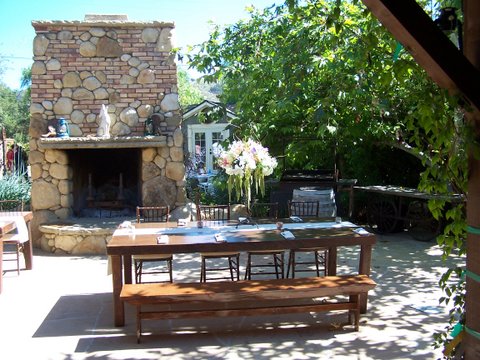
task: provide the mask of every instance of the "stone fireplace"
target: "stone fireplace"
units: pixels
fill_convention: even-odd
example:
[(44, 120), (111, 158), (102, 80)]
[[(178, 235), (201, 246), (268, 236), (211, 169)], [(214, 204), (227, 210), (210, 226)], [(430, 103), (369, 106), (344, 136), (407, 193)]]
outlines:
[[(30, 140), (30, 161), (32, 177), (32, 208), (34, 215), (32, 230), (35, 245), (49, 251), (70, 253), (103, 252), (106, 238), (95, 239), (99, 244), (84, 243), (87, 237), (74, 233), (69, 239), (63, 239), (79, 219), (128, 217), (132, 218), (137, 205), (170, 205), (171, 209), (185, 204), (183, 146), (183, 136), (180, 128), (181, 114), (178, 99), (176, 69), (172, 52), (171, 34), (174, 24), (161, 22), (131, 22), (124, 16), (105, 16), (87, 15), (84, 21), (32, 21), (36, 36), (33, 44), (34, 62), (32, 68)], [(98, 131), (102, 104), (106, 107), (110, 120), (109, 137)], [(49, 134), (61, 117), (67, 121), (70, 135), (62, 138)], [(103, 221), (90, 222), (95, 229)], [(86, 230), (90, 237), (99, 237)]]

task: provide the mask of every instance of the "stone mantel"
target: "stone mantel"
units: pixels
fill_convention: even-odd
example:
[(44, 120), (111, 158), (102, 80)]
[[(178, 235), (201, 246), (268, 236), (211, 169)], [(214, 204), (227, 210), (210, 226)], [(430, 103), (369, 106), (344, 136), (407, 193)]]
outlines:
[(42, 149), (101, 149), (124, 148), (139, 148), (162, 147), (167, 146), (167, 136), (129, 136), (127, 137), (123, 136), (121, 137), (112, 137), (108, 138), (96, 137), (81, 137), (51, 138), (41, 138), (39, 142), (39, 147)]

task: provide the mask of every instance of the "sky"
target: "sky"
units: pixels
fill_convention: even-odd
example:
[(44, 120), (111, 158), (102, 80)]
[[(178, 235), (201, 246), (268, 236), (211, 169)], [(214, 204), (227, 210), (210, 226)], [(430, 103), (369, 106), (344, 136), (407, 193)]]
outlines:
[(184, 48), (188, 45), (195, 45), (207, 40), (211, 26), (208, 21), (221, 25), (232, 24), (241, 19), (245, 19), (249, 17), (246, 7), (251, 5), (260, 9), (276, 4), (280, 4), (284, 1), (268, 0), (80, 0), (0, 0), (0, 64), (3, 70), (0, 81), (12, 89), (19, 89), (22, 69), (31, 66), (33, 53), (32, 46), (35, 33), (31, 24), (31, 20), (83, 20), (86, 14), (120, 14), (128, 16), (129, 21), (162, 21), (175, 23), (175, 46)]

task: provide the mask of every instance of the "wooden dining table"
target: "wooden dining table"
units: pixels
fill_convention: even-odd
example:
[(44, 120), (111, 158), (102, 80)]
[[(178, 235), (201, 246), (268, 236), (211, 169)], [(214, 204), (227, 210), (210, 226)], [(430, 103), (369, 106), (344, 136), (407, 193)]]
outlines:
[[(24, 249), (23, 253), (25, 262), (25, 266), (27, 270), (31, 270), (33, 267), (33, 249), (31, 233), (31, 221), (33, 218), (33, 212), (29, 211), (21, 211), (19, 212), (0, 212), (0, 222), (4, 221), (11, 222), (13, 217), (19, 216), (23, 217), (24, 220), (27, 226), (29, 240), (24, 243)], [(13, 228), (9, 229), (2, 234), (5, 234), (14, 230), (16, 225), (13, 222)]]
[[(318, 227), (307, 223), (303, 226), (296, 224), (289, 224), (287, 218), (284, 222), (284, 230), (277, 230), (274, 224), (243, 225), (237, 226), (239, 221), (231, 222), (218, 222), (204, 223), (203, 228), (196, 228), (197, 222), (190, 223), (185, 226), (178, 226), (175, 222), (159, 223), (146, 223), (134, 224), (135, 229), (118, 228), (107, 245), (107, 253), (110, 257), (112, 274), (113, 292), (114, 322), (115, 326), (124, 326), (125, 320), (124, 305), (120, 298), (120, 294), (123, 284), (132, 283), (132, 255), (163, 253), (179, 254), (184, 253), (246, 251), (258, 250), (295, 249), (309, 247), (324, 247), (329, 249), (328, 266), (328, 275), (336, 275), (337, 269), (337, 248), (341, 246), (360, 246), (360, 251), (358, 269), (358, 274), (370, 275), (372, 248), (376, 241), (376, 235), (364, 231), (356, 232), (359, 227), (354, 224), (344, 222), (338, 224), (331, 220), (322, 222)], [(366, 294), (361, 301), (361, 312), (366, 313), (367, 301)], [(295, 236), (292, 240), (282, 234), (286, 229)]]
[[(33, 247), (31, 239), (31, 230), (30, 223), (33, 218), (33, 213), (30, 211), (23, 211), (19, 212), (0, 212), (0, 238), (3, 238), (3, 235), (15, 230), (16, 226), (13, 217), (18, 216), (22, 216), (27, 226), (29, 234), (29, 240), (24, 245), (23, 253), (25, 262), (26, 269), (30, 271), (33, 267)], [(3, 274), (3, 242), (4, 241), (0, 240), (0, 294), (2, 290)]]

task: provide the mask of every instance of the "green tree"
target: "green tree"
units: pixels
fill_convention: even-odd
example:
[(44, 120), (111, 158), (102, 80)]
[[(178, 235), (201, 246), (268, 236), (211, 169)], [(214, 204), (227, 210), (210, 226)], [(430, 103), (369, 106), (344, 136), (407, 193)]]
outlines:
[(413, 81), (420, 89), (425, 84), (438, 91), (412, 59), (403, 53), (400, 58), (393, 58), (397, 43), (373, 17), (364, 8), (348, 2), (328, 1), (307, 1), (304, 5), (292, 8), (284, 5), (263, 10), (250, 9), (252, 19), (240, 22), (225, 29), (215, 28), (208, 41), (198, 46), (196, 55), (190, 56), (192, 66), (206, 73), (205, 79), (212, 81), (223, 81), (224, 87), (223, 103), (235, 102), (242, 119), (238, 121), (243, 136), (253, 136), (265, 141), (279, 152), (282, 144), (277, 140), (283, 138), (290, 139), (296, 137), (318, 139), (318, 142), (287, 145), (288, 161), (299, 166), (317, 166), (319, 147), (331, 154), (334, 146), (341, 155), (343, 149), (351, 149), (352, 145), (361, 146), (365, 143), (374, 143), (398, 146), (398, 132), (405, 132), (403, 121), (415, 100), (406, 95)]
[(191, 81), (191, 79), (186, 71), (179, 69), (177, 73), (178, 84), (179, 100), (181, 106), (184, 110), (190, 105), (199, 104), (203, 99), (201, 91), (195, 83)]
[(7, 137), (14, 138), (17, 143), (21, 144), (24, 148), (28, 148), (28, 133), (30, 114), (29, 115), (30, 99), (30, 89), (31, 69), (23, 69), (22, 88), (17, 91), (12, 90), (1, 82), (0, 85), (0, 126), (5, 128)]

